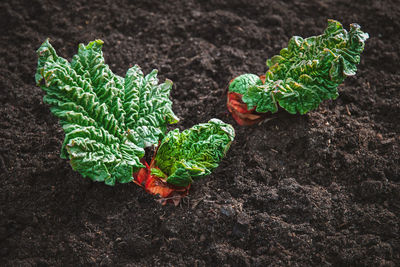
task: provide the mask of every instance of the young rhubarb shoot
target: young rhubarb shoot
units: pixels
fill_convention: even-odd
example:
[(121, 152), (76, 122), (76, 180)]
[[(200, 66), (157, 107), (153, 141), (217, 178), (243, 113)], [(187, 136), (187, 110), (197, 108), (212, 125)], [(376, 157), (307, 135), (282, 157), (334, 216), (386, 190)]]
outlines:
[[(71, 167), (85, 177), (111, 185), (134, 181), (141, 185), (147, 182), (146, 191), (168, 197), (176, 192), (187, 192), (192, 177), (209, 174), (222, 158), (234, 136), (233, 128), (215, 118), (208, 123), (198, 125), (181, 133), (175, 130), (165, 135), (167, 124), (175, 123), (179, 121), (172, 110), (172, 103), (169, 98), (172, 82), (167, 80), (159, 85), (156, 70), (145, 76), (137, 65), (129, 69), (124, 79), (113, 73), (105, 63), (102, 52), (102, 40), (91, 41), (87, 46), (80, 44), (78, 52), (70, 62), (58, 56), (47, 39), (37, 51), (39, 57), (37, 71), (35, 77), (36, 83), (45, 91), (44, 102), (50, 104), (52, 113), (58, 117), (65, 132), (65, 137), (61, 150), (61, 157), (70, 160)], [(143, 159), (145, 152), (144, 148), (160, 145), (150, 166)], [(153, 190), (155, 182), (160, 183), (158, 190)], [(158, 178), (149, 181), (148, 174)], [(176, 137), (178, 141), (171, 143)], [(168, 193), (163, 189), (169, 189)]]
[(237, 122), (241, 125), (250, 125), (261, 121), (268, 112), (277, 112), (279, 106), (293, 114), (299, 113), (304, 114), (318, 107), (323, 100), (338, 98), (337, 86), (344, 81), (345, 77), (355, 75), (360, 59), (360, 55), (364, 48), (364, 43), (369, 37), (367, 33), (362, 32), (358, 24), (351, 24), (348, 33), (338, 21), (328, 20), (328, 26), (322, 35), (310, 37), (305, 39), (297, 36), (292, 37), (287, 48), (282, 49), (279, 55), (274, 56), (267, 61), (268, 70), (265, 76), (259, 77), (253, 74), (247, 74), (241, 75), (232, 80), (228, 89), (228, 108)]
[(164, 199), (179, 200), (182, 196), (186, 195), (189, 187), (194, 180), (209, 174), (217, 167), (219, 162), (225, 155), (235, 135), (233, 127), (217, 119), (212, 119), (207, 123), (199, 124), (181, 132), (177, 129), (171, 131), (162, 139), (152, 160), (150, 165), (146, 165), (146, 169), (142, 169), (139, 173), (135, 174), (135, 182), (145, 188), (145, 190), (153, 194), (159, 194)]

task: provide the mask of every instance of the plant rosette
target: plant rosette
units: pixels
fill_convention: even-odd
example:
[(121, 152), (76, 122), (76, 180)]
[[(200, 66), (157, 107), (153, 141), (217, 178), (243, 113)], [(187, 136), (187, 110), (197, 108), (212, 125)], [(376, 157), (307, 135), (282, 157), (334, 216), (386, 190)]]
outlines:
[(209, 122), (198, 124), (181, 132), (177, 129), (169, 132), (160, 142), (149, 165), (145, 163), (145, 168), (134, 174), (134, 181), (148, 192), (155, 195), (160, 195), (163, 204), (167, 200), (171, 200), (176, 204), (182, 197), (186, 195), (193, 181), (210, 174), (212, 170), (216, 168), (219, 162), (224, 156), (229, 148), (234, 136), (234, 131), (233, 127), (217, 119), (211, 119)]
[(369, 38), (368, 34), (361, 31), (359, 24), (350, 24), (350, 31), (346, 31), (338, 21), (328, 19), (328, 25), (323, 34), (318, 36), (314, 36), (304, 39), (298, 36), (291, 37), (287, 48), (283, 48), (280, 53), (267, 60), (268, 70), (264, 77), (252, 74), (242, 74), (231, 81), (228, 88), (227, 105), (234, 119), (241, 125), (251, 125), (259, 122), (266, 118), (267, 114), (277, 112), (280, 107), (292, 114), (305, 114), (310, 111), (317, 108), (322, 101), (337, 98), (339, 94), (337, 88), (347, 76), (352, 76), (356, 74), (357, 66), (360, 62), (360, 55), (364, 49), (364, 42)]
[[(42, 101), (50, 105), (51, 112), (58, 117), (65, 133), (65, 138), (61, 148), (61, 157), (70, 161), (70, 165), (84, 177), (113, 186), (117, 183), (128, 183), (133, 181), (153, 195), (159, 195), (164, 199), (174, 199), (175, 204), (187, 194), (191, 183), (198, 178), (208, 175), (216, 168), (226, 153), (235, 135), (233, 127), (217, 119), (212, 119), (208, 122), (199, 124), (181, 132), (177, 129), (166, 133), (167, 125), (178, 122), (178, 119), (172, 110), (172, 102), (169, 98), (172, 83), (169, 79), (159, 85), (156, 69), (145, 76), (139, 66), (135, 65), (128, 70), (124, 78), (113, 73), (104, 61), (102, 50), (103, 41), (98, 40), (79, 46), (78, 53), (70, 62), (58, 55), (47, 39), (38, 50), (38, 65), (35, 77), (36, 82), (46, 93)], [(145, 148), (158, 146), (150, 165), (144, 162)]]

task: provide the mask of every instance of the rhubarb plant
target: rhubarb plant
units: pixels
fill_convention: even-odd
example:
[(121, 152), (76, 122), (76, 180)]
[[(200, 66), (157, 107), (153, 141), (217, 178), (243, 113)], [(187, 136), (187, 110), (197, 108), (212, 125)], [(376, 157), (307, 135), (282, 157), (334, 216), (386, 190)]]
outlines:
[(198, 178), (210, 174), (212, 170), (216, 168), (228, 149), (230, 144), (233, 140), (234, 135), (234, 131), (232, 127), (217, 119), (213, 119), (206, 123), (199, 124), (189, 129), (185, 130), (181, 132), (177, 129), (169, 132), (161, 142), (154, 160), (154, 164), (157, 168), (151, 168), (152, 174), (161, 177), (165, 177), (168, 183), (179, 186), (187, 186), (192, 183), (192, 178)]
[[(58, 55), (47, 39), (38, 50), (38, 65), (35, 77), (36, 83), (47, 93), (42, 100), (51, 106), (51, 112), (58, 117), (65, 133), (65, 137), (61, 150), (61, 157), (70, 160), (71, 167), (85, 177), (111, 185), (133, 181), (142, 186), (149, 192), (166, 198), (177, 192), (180, 197), (186, 194), (193, 177), (207, 175), (214, 169), (225, 154), (234, 138), (233, 127), (217, 119), (213, 119), (208, 123), (197, 125), (180, 133), (177, 129), (166, 134), (167, 125), (178, 122), (178, 118), (172, 110), (172, 103), (169, 97), (172, 83), (169, 79), (162, 83), (158, 82), (156, 69), (145, 76), (138, 65), (129, 69), (124, 78), (114, 74), (104, 60), (102, 49), (103, 42), (99, 39), (86, 45), (80, 45), (77, 53), (70, 62)], [(150, 167), (144, 160), (146, 147), (154, 147), (158, 146)]]
[(265, 75), (245, 74), (239, 76), (232, 80), (228, 88), (228, 108), (237, 122), (241, 125), (249, 125), (259, 122), (264, 119), (267, 114), (277, 112), (279, 106), (292, 114), (304, 114), (318, 107), (323, 100), (338, 98), (338, 85), (342, 83), (347, 76), (356, 75), (357, 66), (360, 62), (360, 55), (364, 49), (364, 43), (369, 37), (367, 33), (362, 32), (358, 24), (351, 24), (349, 33), (339, 22), (334, 20), (328, 20), (328, 26), (322, 35), (310, 37), (305, 39), (295, 36), (291, 38), (287, 48), (283, 48), (280, 53), (267, 60), (268, 70)]
[(192, 182), (197, 179), (209, 174), (218, 166), (219, 161), (223, 158), (235, 136), (234, 130), (232, 126), (217, 119), (212, 119), (207, 123), (202, 123), (194, 126), (181, 132), (177, 129), (169, 132), (161, 141), (149, 166), (146, 162), (146, 168), (141, 169), (138, 173), (134, 174), (135, 182), (143, 187), (151, 194), (160, 195), (175, 201), (180, 199), (182, 195), (186, 194)]

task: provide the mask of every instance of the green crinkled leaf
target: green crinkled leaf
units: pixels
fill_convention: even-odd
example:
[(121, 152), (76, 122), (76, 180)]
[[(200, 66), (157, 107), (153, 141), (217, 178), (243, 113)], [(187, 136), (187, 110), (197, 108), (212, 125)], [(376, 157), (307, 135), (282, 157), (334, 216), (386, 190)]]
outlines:
[(65, 132), (65, 137), (61, 151), (61, 157), (70, 159), (71, 166), (84, 176), (96, 181), (102, 181), (109, 185), (113, 185), (117, 182), (124, 183), (132, 181), (132, 173), (143, 166), (139, 160), (144, 154), (144, 148), (153, 145), (158, 144), (158, 140), (164, 136), (167, 124), (179, 121), (171, 109), (172, 103), (169, 99), (169, 94), (172, 87), (172, 82), (168, 80), (164, 83), (158, 85), (157, 70), (153, 70), (150, 74), (144, 76), (140, 68), (136, 65), (128, 70), (125, 78), (115, 75), (104, 61), (102, 50), (103, 41), (99, 40), (91, 42), (86, 46), (79, 45), (78, 54), (73, 57), (71, 63), (58, 55), (47, 39), (38, 50), (38, 67), (35, 76), (36, 83), (45, 91), (44, 102), (51, 105), (51, 112), (59, 118)]
[(364, 43), (368, 38), (368, 34), (361, 31), (359, 25), (355, 24), (350, 25), (350, 32), (346, 31), (338, 21), (328, 20), (328, 26), (322, 35), (310, 37), (305, 39), (295, 36), (288, 42), (288, 47), (281, 50), (279, 55), (274, 56), (267, 61), (268, 70), (266, 74), (266, 80), (264, 85), (255, 84), (253, 77), (243, 81), (243, 75), (238, 77), (231, 83), (236, 83), (236, 79), (240, 79), (240, 84), (248, 84), (246, 89), (241, 88), (243, 102), (247, 104), (249, 109), (256, 106), (256, 111), (261, 113), (277, 111), (278, 104), (292, 114), (298, 113), (303, 114), (318, 107), (321, 101), (329, 99), (336, 99), (338, 95), (337, 87), (348, 76), (355, 75), (360, 59), (360, 55), (364, 48)]
[(198, 178), (210, 174), (212, 170), (216, 168), (226, 153), (235, 135), (233, 127), (217, 119), (211, 119), (208, 123), (204, 123), (196, 125), (191, 128), (181, 132), (177, 129), (169, 132), (160, 143), (155, 159), (155, 164), (161, 171), (152, 171), (153, 174), (161, 177), (167, 176), (167, 182), (179, 186), (186, 186), (193, 182), (193, 178)]
[(251, 85), (262, 85), (262, 81), (261, 80), (257, 75), (251, 74), (244, 74), (237, 77), (230, 83), (229, 87), (229, 91), (231, 92), (235, 92), (243, 95), (247, 90), (247, 88)]

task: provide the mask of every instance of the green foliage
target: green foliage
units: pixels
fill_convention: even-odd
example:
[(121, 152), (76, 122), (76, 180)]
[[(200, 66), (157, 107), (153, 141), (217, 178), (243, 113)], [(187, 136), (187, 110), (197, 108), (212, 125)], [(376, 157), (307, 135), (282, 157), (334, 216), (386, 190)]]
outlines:
[(174, 123), (178, 121), (171, 108), (172, 103), (169, 99), (169, 94), (173, 83), (167, 79), (165, 83), (158, 84), (157, 69), (145, 76), (138, 66), (131, 67), (124, 78), (114, 74), (105, 63), (101, 49), (103, 42), (99, 40), (91, 42), (86, 46), (80, 44), (78, 52), (70, 63), (63, 58), (58, 56), (47, 39), (37, 51), (39, 57), (37, 71), (35, 77), (36, 83), (45, 91), (44, 102), (50, 104), (52, 113), (59, 118), (65, 132), (65, 138), (61, 151), (61, 157), (70, 159), (71, 166), (85, 177), (98, 181), (103, 181), (109, 185), (114, 185), (116, 181), (123, 183), (130, 182), (132, 178), (132, 173), (143, 166), (139, 160), (144, 154), (144, 148), (156, 144), (164, 135), (167, 123)]
[(176, 129), (168, 133), (161, 142), (155, 158), (155, 164), (159, 169), (152, 169), (152, 174), (161, 177), (167, 177), (167, 182), (179, 186), (186, 186), (192, 183), (192, 177), (197, 178), (210, 174), (212, 170), (218, 166), (219, 161), (223, 158), (235, 136), (234, 130), (232, 126), (217, 119), (211, 119), (208, 123), (204, 123), (196, 125), (189, 129), (180, 132)]
[(260, 86), (263, 84), (261, 80), (258, 75), (252, 74), (242, 74), (234, 79), (230, 84), (229, 87), (229, 91), (238, 93), (242, 95), (246, 93), (247, 87), (255, 85)]
[(292, 114), (298, 113), (304, 114), (313, 109), (317, 108), (321, 101), (328, 99), (336, 99), (338, 95), (337, 86), (344, 81), (345, 77), (356, 74), (356, 66), (360, 61), (360, 55), (364, 48), (364, 42), (368, 38), (368, 34), (361, 31), (359, 25), (355, 24), (350, 25), (350, 32), (346, 31), (338, 21), (328, 20), (328, 26), (322, 35), (310, 37), (305, 39), (295, 36), (289, 42), (288, 47), (281, 50), (279, 55), (273, 57), (267, 61), (268, 70), (266, 74), (266, 80), (264, 85), (260, 85), (253, 80), (247, 82), (240, 81), (246, 87), (234, 90), (244, 92), (242, 99), (250, 109), (256, 106), (256, 112), (274, 112), (278, 111), (278, 104)]

